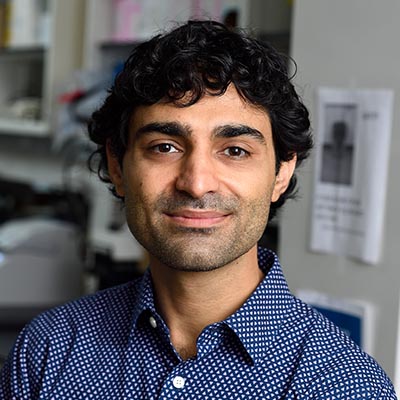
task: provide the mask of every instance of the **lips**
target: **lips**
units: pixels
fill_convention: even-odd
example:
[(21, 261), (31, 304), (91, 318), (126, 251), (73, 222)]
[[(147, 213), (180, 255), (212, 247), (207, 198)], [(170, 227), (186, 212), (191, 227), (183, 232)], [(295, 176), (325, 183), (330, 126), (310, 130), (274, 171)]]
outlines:
[(222, 223), (225, 219), (229, 217), (229, 213), (222, 212), (209, 210), (181, 210), (174, 212), (165, 214), (175, 223), (183, 226), (197, 228), (209, 228)]

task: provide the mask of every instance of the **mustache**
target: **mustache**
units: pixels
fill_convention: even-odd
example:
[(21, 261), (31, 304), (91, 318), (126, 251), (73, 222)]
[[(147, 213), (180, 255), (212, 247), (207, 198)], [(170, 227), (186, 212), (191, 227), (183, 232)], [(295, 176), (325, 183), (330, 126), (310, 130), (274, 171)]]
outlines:
[(166, 213), (172, 213), (182, 209), (205, 210), (210, 210), (228, 213), (231, 213), (238, 209), (239, 205), (239, 201), (234, 197), (226, 197), (216, 193), (208, 193), (201, 198), (197, 199), (191, 197), (191, 196), (183, 194), (168, 195), (161, 195), (156, 202), (156, 207)]

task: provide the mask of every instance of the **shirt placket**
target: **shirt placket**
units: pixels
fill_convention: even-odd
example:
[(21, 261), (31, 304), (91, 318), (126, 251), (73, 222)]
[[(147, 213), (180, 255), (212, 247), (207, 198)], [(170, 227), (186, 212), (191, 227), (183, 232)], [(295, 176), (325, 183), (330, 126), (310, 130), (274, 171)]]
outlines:
[(181, 398), (193, 399), (197, 398), (196, 389), (202, 384), (197, 381), (195, 372), (200, 360), (204, 357), (208, 356), (223, 339), (223, 329), (221, 329), (221, 324), (215, 324), (204, 329), (197, 341), (197, 356), (184, 361), (181, 359), (180, 363), (174, 368), (170, 372), (164, 381), (160, 394), (159, 399), (183, 399)]

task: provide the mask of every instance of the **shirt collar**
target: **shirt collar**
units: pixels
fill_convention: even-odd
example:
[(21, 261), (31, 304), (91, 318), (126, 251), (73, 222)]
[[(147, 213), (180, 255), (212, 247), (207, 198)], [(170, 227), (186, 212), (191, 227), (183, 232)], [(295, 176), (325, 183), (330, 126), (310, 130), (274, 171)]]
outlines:
[(253, 293), (240, 309), (224, 321), (237, 336), (254, 362), (263, 358), (274, 338), (279, 330), (281, 325), (286, 319), (294, 305), (294, 298), (290, 292), (282, 271), (278, 258), (272, 251), (259, 248), (258, 253), (258, 260), (260, 269), (267, 275)]
[[(282, 271), (278, 258), (272, 251), (260, 248), (258, 250), (258, 261), (260, 269), (267, 275), (242, 307), (231, 316), (222, 322), (227, 326), (235, 333), (250, 356), (253, 362), (263, 358), (279, 329), (282, 323), (287, 317), (294, 303), (294, 299), (290, 292)], [(150, 270), (148, 268), (143, 277), (139, 280), (138, 285), (137, 299), (133, 311), (133, 326), (136, 326), (139, 316), (146, 310), (156, 315), (154, 301), (153, 288)]]
[(154, 303), (153, 286), (149, 267), (145, 272), (143, 276), (138, 282), (138, 289), (136, 297), (136, 302), (133, 309), (133, 317), (132, 321), (133, 323), (133, 327), (136, 327), (137, 322), (140, 316), (143, 312), (147, 310), (155, 314), (156, 312)]

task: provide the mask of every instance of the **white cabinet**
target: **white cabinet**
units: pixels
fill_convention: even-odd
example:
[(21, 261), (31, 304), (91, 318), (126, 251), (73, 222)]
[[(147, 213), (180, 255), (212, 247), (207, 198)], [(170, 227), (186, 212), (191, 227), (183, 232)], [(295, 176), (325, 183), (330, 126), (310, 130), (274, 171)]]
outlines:
[(40, 21), (38, 28), (48, 29), (47, 38), (39, 44), (22, 39), (11, 40), (8, 46), (0, 49), (0, 134), (36, 136), (47, 136), (51, 134), (57, 103), (57, 96), (65, 83), (70, 77), (74, 70), (81, 67), (82, 56), (84, 13), (85, 2), (81, 0), (47, 0), (46, 4), (47, 10), (46, 20)]

